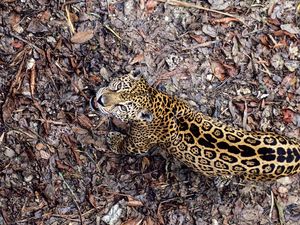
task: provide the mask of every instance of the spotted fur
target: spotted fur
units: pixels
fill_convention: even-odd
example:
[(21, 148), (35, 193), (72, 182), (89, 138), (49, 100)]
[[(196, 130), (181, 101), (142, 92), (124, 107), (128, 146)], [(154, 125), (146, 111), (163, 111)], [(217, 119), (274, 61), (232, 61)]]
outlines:
[(234, 128), (194, 110), (184, 101), (161, 92), (149, 86), (142, 77), (130, 74), (115, 79), (106, 87), (100, 89), (92, 100), (92, 107), (101, 112), (114, 116), (126, 122), (130, 122), (131, 126), (126, 136), (121, 136), (117, 133), (112, 133), (109, 138), (110, 148), (117, 153), (136, 153), (141, 154), (146, 152), (154, 146), (160, 146), (168, 151), (172, 155), (187, 165), (207, 176), (217, 176), (226, 177), (236, 175), (252, 180), (270, 180), (285, 176), (292, 175), (300, 172), (300, 142), (294, 138), (290, 138), (273, 133), (251, 132)]

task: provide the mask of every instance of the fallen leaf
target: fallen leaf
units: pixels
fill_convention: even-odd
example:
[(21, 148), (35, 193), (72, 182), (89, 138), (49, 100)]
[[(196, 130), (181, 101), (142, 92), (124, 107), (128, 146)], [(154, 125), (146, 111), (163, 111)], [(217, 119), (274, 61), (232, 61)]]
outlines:
[(149, 157), (143, 157), (142, 162), (142, 170), (143, 172), (149, 167), (150, 163), (149, 159), (147, 158)]
[(165, 224), (164, 219), (162, 215), (162, 211), (163, 205), (164, 204), (160, 203), (157, 210), (157, 217), (159, 221), (159, 225), (160, 224), (164, 225)]
[(47, 26), (42, 23), (39, 19), (35, 18), (36, 19), (32, 19), (29, 24), (26, 30), (29, 32), (34, 34), (39, 33), (48, 32), (49, 30)]
[(46, 146), (42, 143), (37, 143), (35, 147), (36, 149), (40, 151), (41, 150), (45, 148)]
[(144, 222), (143, 225), (154, 225), (154, 223), (150, 216), (148, 216)]
[(295, 114), (292, 110), (288, 109), (284, 109), (282, 112), (283, 114), (283, 118), (284, 122), (288, 123), (292, 123), (293, 121), (294, 116)]
[(40, 13), (39, 12), (38, 16), (43, 23), (48, 22), (50, 20), (51, 16), (51, 12), (48, 10), (45, 11)]
[(93, 38), (94, 34), (94, 31), (92, 30), (86, 30), (88, 31), (76, 32), (71, 39), (71, 42), (78, 44), (81, 44), (86, 42)]
[(283, 186), (279, 186), (277, 191), (281, 194), (285, 194), (289, 191), (288, 190), (287, 188)]
[(30, 66), (30, 88), (31, 96), (33, 97), (35, 93), (36, 81), (36, 64), (34, 59), (32, 58), (28, 61), (27, 68), (29, 68), (29, 64), (33, 64), (31, 65)]
[(141, 201), (137, 200), (130, 196), (127, 197), (128, 199), (127, 205), (133, 207), (143, 206), (143, 203)]
[(61, 161), (60, 160), (56, 160), (56, 166), (58, 169), (65, 170), (69, 172), (73, 170), (73, 168), (65, 164)]
[(85, 134), (89, 133), (87, 132), (89, 131), (80, 127), (75, 126), (71, 126), (73, 127), (71, 128), (74, 133), (82, 135)]
[(106, 223), (110, 225), (114, 225), (117, 224), (117, 223), (120, 219), (123, 209), (122, 209), (120, 204), (118, 203), (114, 205), (110, 208), (110, 209), (108, 213), (102, 217), (102, 220)]
[(284, 177), (277, 179), (276, 183), (277, 182), (283, 185), (288, 185), (292, 183), (292, 181), (290, 177)]
[(226, 70), (226, 74), (227, 74), (232, 77), (232, 76), (236, 76), (238, 73), (238, 72), (237, 68), (231, 65), (223, 64), (225, 65), (223, 65)]
[(144, 60), (144, 54), (142, 53), (140, 54), (138, 54), (131, 60), (130, 65), (133, 65), (140, 62)]
[(280, 27), (281, 29), (286, 31), (292, 34), (298, 34), (300, 33), (300, 29), (296, 26), (293, 24), (282, 24)]
[(96, 200), (94, 195), (90, 194), (88, 195), (88, 199), (91, 205), (95, 208), (97, 208), (97, 205)]
[(239, 22), (240, 20), (236, 18), (231, 17), (227, 17), (225, 18), (217, 19), (213, 20), (213, 22), (218, 23), (224, 23), (235, 22)]
[(295, 35), (284, 30), (278, 30), (273, 32), (274, 36), (278, 37), (287, 36), (290, 38), (294, 38), (295, 36)]
[(91, 129), (92, 127), (93, 126), (91, 121), (86, 115), (82, 114), (80, 116), (79, 114), (77, 118), (79, 123), (82, 127), (83, 127), (87, 129)]
[(225, 79), (225, 71), (224, 67), (221, 63), (217, 62), (211, 62), (211, 69), (213, 73), (220, 81), (224, 81)]
[(40, 153), (42, 159), (44, 159), (48, 160), (51, 156), (50, 154), (43, 150), (41, 150)]
[(204, 37), (200, 35), (190, 34), (190, 37), (194, 39), (197, 43), (201, 44), (205, 42), (205, 38)]
[(134, 219), (130, 219), (122, 223), (121, 225), (140, 225), (143, 220), (143, 219), (136, 218)]
[(272, 25), (279, 26), (281, 24), (279, 20), (277, 18), (273, 19), (269, 17), (266, 21), (268, 21), (266, 22)]
[(286, 88), (288, 88), (292, 86), (296, 85), (297, 81), (297, 77), (296, 77), (295, 73), (290, 73), (289, 75), (285, 76), (281, 83), (281, 85), (285, 87)]
[(17, 49), (22, 48), (24, 47), (22, 46), (24, 46), (22, 42), (15, 40), (14, 39), (11, 43), (12, 46)]
[(152, 13), (157, 5), (157, 2), (152, 0), (148, 0), (145, 5), (145, 6), (147, 13), (150, 13), (148, 14)]
[(264, 45), (269, 47), (270, 46), (269, 43), (269, 39), (266, 35), (262, 34), (264, 35), (260, 35), (259, 38), (260, 42)]

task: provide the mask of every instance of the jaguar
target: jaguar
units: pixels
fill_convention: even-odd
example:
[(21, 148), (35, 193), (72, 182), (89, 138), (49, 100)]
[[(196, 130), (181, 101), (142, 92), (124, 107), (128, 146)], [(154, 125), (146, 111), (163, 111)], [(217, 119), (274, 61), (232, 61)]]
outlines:
[(300, 172), (300, 143), (298, 139), (281, 135), (271, 132), (248, 131), (229, 125), (195, 110), (184, 100), (169, 95), (150, 86), (142, 75), (133, 72), (113, 79), (107, 87), (100, 88), (91, 99), (91, 107), (98, 112), (115, 117), (130, 125), (125, 135), (119, 132), (113, 131), (108, 134), (107, 141), (111, 151), (118, 154), (145, 154), (151, 149), (158, 146), (188, 166), (206, 176), (225, 178), (236, 176), (250, 180), (272, 180), (295, 174)]

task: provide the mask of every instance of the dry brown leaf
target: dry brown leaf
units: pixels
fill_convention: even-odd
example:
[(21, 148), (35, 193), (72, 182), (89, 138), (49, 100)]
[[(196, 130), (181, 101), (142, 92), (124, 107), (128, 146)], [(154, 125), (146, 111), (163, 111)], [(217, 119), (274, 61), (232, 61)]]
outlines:
[(11, 43), (12, 46), (17, 49), (22, 48), (24, 47), (22, 46), (24, 46), (22, 42), (15, 40), (14, 39)]
[(292, 86), (296, 85), (297, 81), (297, 78), (295, 74), (296, 73), (292, 73), (288, 75), (284, 77), (284, 78), (281, 83), (281, 85), (287, 88), (291, 86)]
[(295, 113), (291, 110), (289, 109), (284, 109), (282, 110), (283, 116), (283, 118), (284, 122), (288, 123), (292, 123), (293, 122)]
[(134, 219), (130, 219), (122, 223), (121, 225), (140, 225), (142, 223), (143, 219), (136, 218)]
[(80, 116), (79, 114), (77, 118), (79, 123), (82, 127), (83, 127), (87, 129), (91, 129), (92, 127), (93, 126), (91, 121), (86, 115), (82, 114)]
[(190, 37), (194, 39), (197, 43), (201, 44), (205, 42), (205, 38), (201, 35), (198, 35), (190, 34)]
[(268, 21), (266, 22), (272, 25), (279, 26), (281, 23), (277, 18), (273, 19), (269, 17), (266, 21)]
[(70, 172), (74, 169), (73, 168), (69, 166), (64, 164), (62, 161), (58, 160), (56, 160), (56, 165), (58, 169), (66, 170), (66, 171)]
[(75, 143), (76, 143), (76, 142), (72, 136), (69, 136), (65, 134), (64, 133), (61, 137), (64, 142), (69, 146), (71, 150), (78, 165), (81, 165), (82, 163), (81, 161), (79, 152)]
[(146, 219), (146, 221), (145, 219), (143, 225), (154, 225), (155, 224), (149, 215)]
[(114, 125), (124, 130), (128, 129), (129, 128), (127, 123), (125, 123), (121, 120), (115, 117), (113, 117), (112, 121)]
[(88, 41), (93, 38), (94, 34), (94, 31), (92, 30), (86, 30), (88, 31), (84, 31), (75, 33), (71, 39), (71, 42), (78, 44), (84, 43)]
[(92, 84), (96, 84), (101, 82), (102, 80), (103, 79), (99, 76), (92, 74), (93, 75), (89, 75), (89, 80)]
[(144, 55), (145, 54), (141, 53), (139, 54), (138, 54), (131, 60), (130, 65), (133, 65), (140, 62), (144, 60)]
[(270, 46), (269, 43), (269, 39), (267, 35), (260, 35), (259, 38), (260, 42), (264, 45), (269, 47)]
[(145, 7), (148, 14), (149, 12), (149, 14), (153, 12), (158, 3), (156, 1), (152, 0), (148, 0), (145, 5)]
[(278, 41), (277, 44), (276, 43), (273, 47), (276, 49), (277, 48), (283, 48), (288, 46), (287, 40), (286, 39), (282, 39)]
[(240, 20), (236, 18), (232, 17), (224, 17), (226, 18), (217, 19), (213, 20), (213, 22), (218, 23), (227, 23), (225, 24), (232, 22), (239, 22)]
[(40, 143), (36, 144), (35, 148), (40, 151), (41, 150), (45, 148), (46, 147), (43, 143)]
[(143, 157), (142, 162), (142, 170), (143, 172), (149, 167), (150, 163), (149, 159), (147, 158), (149, 157)]
[(7, 122), (11, 117), (16, 106), (15, 103), (12, 98), (7, 98), (3, 106), (2, 107), (2, 117), (4, 122)]
[(263, 79), (263, 81), (267, 88), (272, 89), (274, 88), (274, 81), (268, 76), (264, 76)]
[(290, 33), (284, 30), (278, 30), (273, 32), (274, 36), (280, 37), (283, 36), (288, 36), (290, 38), (294, 38), (295, 36), (295, 34)]
[(20, 15), (15, 13), (12, 13), (9, 18), (9, 23), (13, 30), (18, 33), (22, 33), (20, 32), (24, 30), (23, 29), (22, 26), (21, 28), (19, 24), (21, 19)]
[(95, 208), (97, 208), (97, 205), (96, 200), (94, 195), (90, 194), (88, 195), (88, 199), (91, 205)]
[(87, 130), (80, 127), (75, 126), (71, 126), (73, 127), (71, 128), (74, 133), (82, 135), (85, 134), (89, 133), (88, 132)]
[(161, 202), (158, 207), (157, 213), (157, 217), (159, 221), (160, 224), (164, 225), (165, 223), (163, 218), (162, 213), (163, 204)]
[(128, 199), (127, 205), (133, 207), (143, 206), (143, 203), (141, 201), (137, 200), (130, 196), (127, 197)]
[(231, 65), (224, 64), (223, 66), (225, 67), (226, 71), (227, 74), (232, 77), (232, 76), (236, 76), (238, 73), (238, 72), (237, 68)]
[(143, 10), (145, 9), (145, 0), (140, 0), (140, 9)]
[(211, 69), (213, 73), (220, 81), (224, 81), (226, 76), (225, 75), (225, 71), (224, 67), (221, 63), (212, 61), (211, 64)]
[(40, 18), (41, 22), (43, 22), (44, 23), (49, 21), (51, 17), (51, 12), (49, 10), (45, 10), (45, 11), (38, 14), (38, 18)]
[(48, 160), (51, 156), (49, 153), (43, 150), (41, 150), (40, 153), (42, 159), (44, 159)]

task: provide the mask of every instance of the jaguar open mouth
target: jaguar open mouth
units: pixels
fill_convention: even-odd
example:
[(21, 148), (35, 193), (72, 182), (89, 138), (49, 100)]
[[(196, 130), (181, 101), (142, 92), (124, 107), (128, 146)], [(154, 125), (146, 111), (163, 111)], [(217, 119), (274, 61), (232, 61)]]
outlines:
[(96, 104), (96, 96), (92, 96), (94, 97), (91, 97), (89, 102), (90, 104), (90, 108), (94, 111), (98, 111), (99, 110), (97, 105)]

